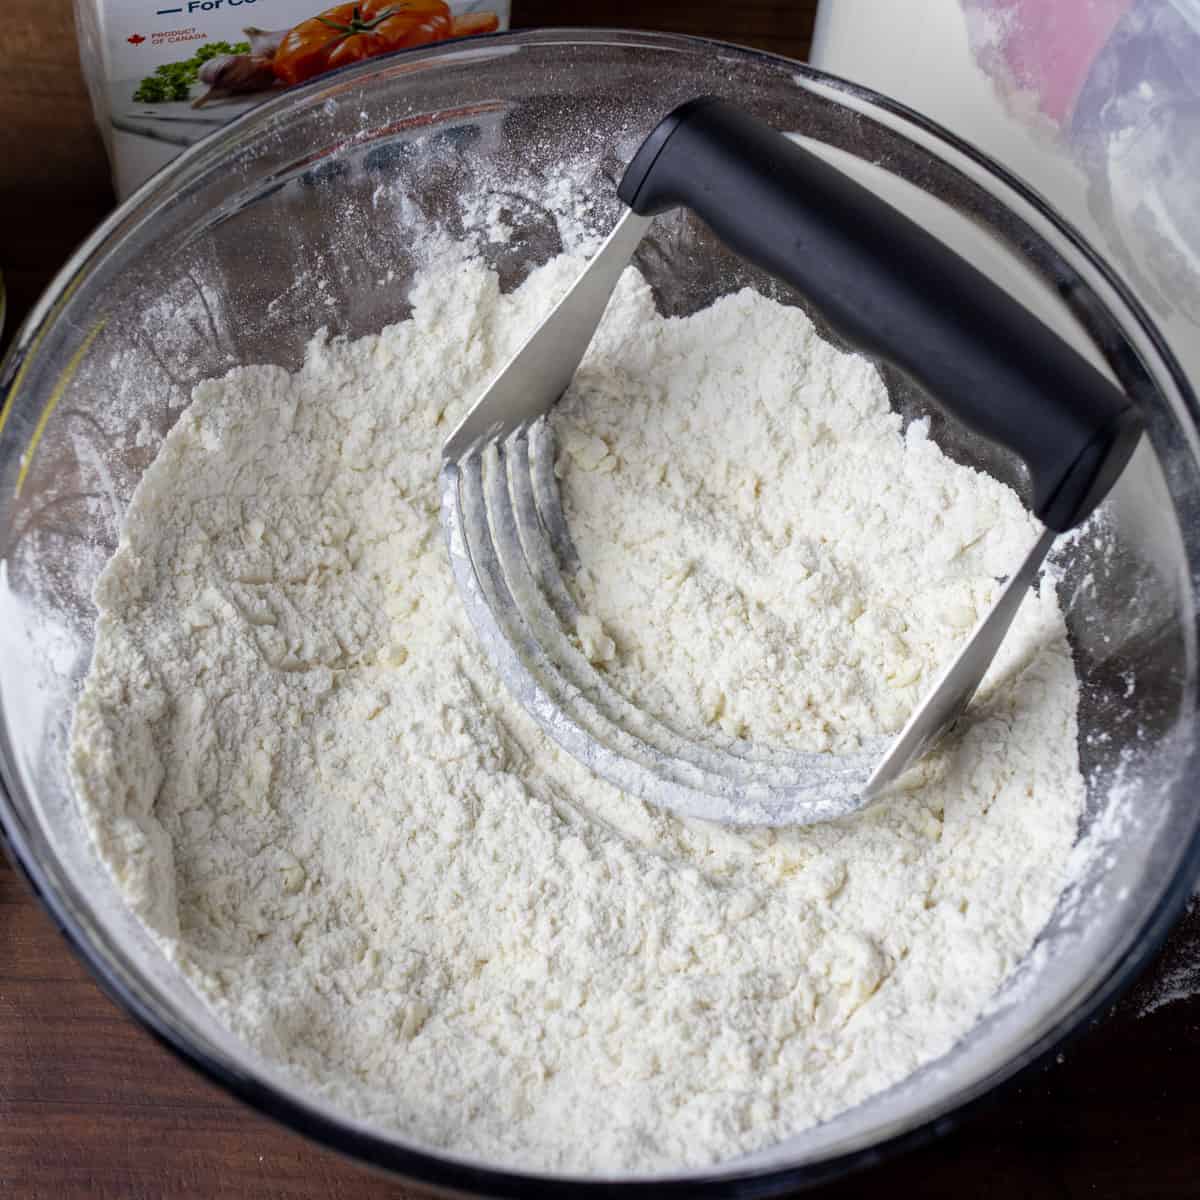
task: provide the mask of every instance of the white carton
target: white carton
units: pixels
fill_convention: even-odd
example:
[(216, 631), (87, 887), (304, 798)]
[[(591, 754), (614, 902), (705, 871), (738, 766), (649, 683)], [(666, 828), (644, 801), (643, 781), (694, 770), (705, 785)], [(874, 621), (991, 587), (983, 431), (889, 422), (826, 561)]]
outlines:
[(122, 198), (180, 151), (280, 90), (365, 57), (472, 34), (508, 28), (510, 0), (362, 0), (358, 3), (331, 4), (326, 0), (75, 0), (81, 59), (96, 118), (108, 149), (117, 195)]

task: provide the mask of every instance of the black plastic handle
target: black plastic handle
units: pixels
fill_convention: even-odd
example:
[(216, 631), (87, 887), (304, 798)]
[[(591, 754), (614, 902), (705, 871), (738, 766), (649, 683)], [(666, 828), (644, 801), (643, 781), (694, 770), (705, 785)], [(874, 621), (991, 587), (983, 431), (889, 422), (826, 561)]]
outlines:
[(970, 428), (1020, 455), (1031, 472), (1034, 514), (1053, 530), (1066, 531), (1086, 518), (1107, 493), (1130, 457), (1143, 427), (1134, 404), (1041, 321), (960, 256), (865, 187), (735, 106), (714, 97), (701, 97), (676, 108), (646, 139), (626, 171), (617, 194), (633, 210), (645, 216), (683, 205), (695, 211), (732, 250), (799, 290), (820, 309), (833, 328), (850, 344), (903, 370)]

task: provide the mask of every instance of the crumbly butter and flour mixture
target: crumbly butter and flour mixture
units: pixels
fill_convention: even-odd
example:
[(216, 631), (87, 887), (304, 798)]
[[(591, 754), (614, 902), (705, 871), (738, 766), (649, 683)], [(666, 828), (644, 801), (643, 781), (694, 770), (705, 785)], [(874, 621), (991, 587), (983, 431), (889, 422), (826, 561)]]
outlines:
[[(507, 296), (479, 262), (449, 258), (418, 280), (411, 319), (354, 343), (315, 337), (299, 372), (254, 365), (201, 385), (136, 492), (117, 554), (100, 578), (96, 656), (74, 719), (72, 770), (95, 841), (129, 901), (231, 1031), (329, 1101), (427, 1144), (527, 1167), (598, 1172), (701, 1164), (764, 1146), (855, 1105), (946, 1050), (967, 1030), (1034, 939), (1058, 897), (1083, 795), (1076, 754), (1076, 679), (1052, 587), (1027, 600), (971, 727), (927, 765), (921, 785), (836, 824), (772, 831), (687, 824), (620, 793), (555, 748), (501, 688), (460, 609), (438, 523), (438, 447), (459, 413), (582, 266), (563, 255)], [(1035, 533), (1010, 490), (943, 457), (918, 422), (903, 432), (872, 366), (820, 342), (802, 313), (743, 291), (688, 319), (660, 319), (644, 282), (629, 272), (568, 398), (555, 413), (565, 504), (581, 558), (582, 644), (623, 692), (697, 737), (723, 732), (804, 749), (853, 747), (861, 734), (895, 731)]]

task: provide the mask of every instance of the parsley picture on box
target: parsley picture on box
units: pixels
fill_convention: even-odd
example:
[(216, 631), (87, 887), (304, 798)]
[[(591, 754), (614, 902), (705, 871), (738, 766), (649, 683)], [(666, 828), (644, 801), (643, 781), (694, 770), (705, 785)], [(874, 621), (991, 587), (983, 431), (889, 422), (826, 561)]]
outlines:
[[(247, 59), (253, 61), (250, 42), (233, 44), (219, 41), (205, 44), (191, 57), (185, 60), (163, 64), (157, 67), (153, 73), (142, 80), (133, 94), (133, 100), (145, 103), (159, 103), (190, 100), (193, 85), (197, 82), (202, 67), (211, 61), (218, 70), (221, 64)], [(193, 107), (199, 107), (219, 90), (210, 87), (209, 91), (193, 100)], [(260, 85), (267, 88), (273, 81), (273, 73)]]
[(124, 197), (178, 152), (280, 90), (376, 55), (507, 28), (510, 0), (372, 0), (321, 7), (319, 0), (76, 0), (82, 63), (96, 116), (110, 156), (117, 194)]

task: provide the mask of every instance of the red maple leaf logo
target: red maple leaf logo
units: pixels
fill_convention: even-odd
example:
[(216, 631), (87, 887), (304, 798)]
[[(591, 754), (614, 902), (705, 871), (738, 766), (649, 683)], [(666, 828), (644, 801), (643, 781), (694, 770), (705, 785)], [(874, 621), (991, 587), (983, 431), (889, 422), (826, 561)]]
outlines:
[(142, 35), (135, 33), (127, 38), (127, 41), (131, 44), (138, 45), (146, 40)]

